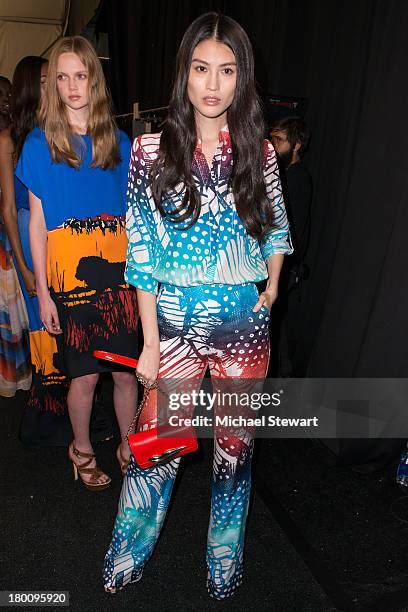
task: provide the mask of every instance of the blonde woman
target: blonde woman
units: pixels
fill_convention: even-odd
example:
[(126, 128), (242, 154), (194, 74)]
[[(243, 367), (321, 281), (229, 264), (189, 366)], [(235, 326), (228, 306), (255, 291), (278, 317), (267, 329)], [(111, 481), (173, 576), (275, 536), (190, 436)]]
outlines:
[[(118, 131), (112, 118), (101, 65), (91, 44), (81, 36), (60, 39), (50, 56), (46, 90), (39, 112), (39, 126), (26, 139), (15, 174), (29, 189), (30, 213), (30, 240), (41, 319), (46, 330), (57, 339), (59, 365), (71, 380), (68, 396), (68, 408), (75, 439), (69, 445), (69, 457), (73, 464), (75, 480), (79, 475), (87, 489), (101, 490), (109, 486), (111, 479), (97, 465), (89, 437), (89, 423), (95, 386), (100, 372), (112, 371), (114, 382), (114, 403), (120, 430), (123, 437), (134, 414), (137, 390), (135, 378), (132, 374), (98, 361), (93, 357), (93, 350), (100, 349), (135, 356), (137, 345), (137, 305), (135, 291), (124, 284), (123, 275), (126, 252), (125, 207), (127, 172), (130, 153), (130, 141), (123, 132)], [(122, 471), (126, 469), (129, 456), (127, 444), (123, 443), (118, 447), (117, 455)]]

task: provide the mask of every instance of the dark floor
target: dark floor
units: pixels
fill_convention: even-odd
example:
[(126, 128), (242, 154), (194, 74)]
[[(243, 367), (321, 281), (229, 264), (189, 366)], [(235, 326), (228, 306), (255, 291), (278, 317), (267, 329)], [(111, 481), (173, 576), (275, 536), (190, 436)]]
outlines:
[(113, 486), (104, 492), (93, 493), (74, 482), (64, 448), (26, 448), (16, 439), (25, 394), (19, 393), (16, 399), (0, 399), (0, 522), (0, 590), (62, 590), (70, 592), (71, 609), (80, 611), (119, 610), (241, 610), (303, 611), (366, 610), (392, 611), (408, 609), (408, 498), (394, 486), (394, 466), (362, 475), (349, 469), (331, 466), (328, 449), (308, 440), (262, 440), (257, 453), (254, 495), (247, 534), (245, 582), (230, 601), (222, 602), (210, 601), (205, 590), (205, 544), (210, 498), (210, 443), (204, 440), (200, 453), (186, 459), (162, 537), (141, 582), (110, 596), (102, 592), (101, 565), (109, 541), (121, 484), (119, 469), (114, 459), (114, 441), (99, 443), (96, 448), (101, 465), (113, 476)]

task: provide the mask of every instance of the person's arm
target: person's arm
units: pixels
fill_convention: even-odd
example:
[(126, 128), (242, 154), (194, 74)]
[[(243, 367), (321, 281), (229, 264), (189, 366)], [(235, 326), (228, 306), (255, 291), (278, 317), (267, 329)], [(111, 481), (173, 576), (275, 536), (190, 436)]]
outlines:
[(284, 259), (284, 255), (280, 253), (269, 256), (267, 261), (268, 275), (268, 280), (266, 288), (259, 296), (259, 298), (252, 312), (258, 312), (262, 306), (266, 306), (270, 310), (278, 295), (278, 286), (279, 278)]
[(295, 249), (294, 255), (296, 260), (299, 262), (305, 259), (308, 246), (310, 230), (312, 191), (312, 183), (311, 178), (306, 168), (305, 168), (301, 162), (289, 166), (287, 170), (286, 176), (288, 196), (288, 207), (291, 213), (292, 232), (297, 239), (293, 241)]
[(158, 291), (158, 284), (153, 275), (156, 266), (157, 250), (159, 239), (153, 213), (155, 206), (148, 189), (149, 183), (147, 167), (151, 162), (149, 155), (142, 147), (142, 138), (138, 137), (133, 144), (129, 172), (126, 224), (128, 243), (125, 280), (137, 289), (138, 306), (143, 330), (144, 345), (138, 361), (137, 373), (151, 384), (156, 380), (159, 371), (160, 351), (159, 332), (158, 328), (156, 295)]
[(260, 247), (268, 269), (268, 281), (265, 291), (261, 293), (253, 311), (256, 312), (265, 304), (270, 310), (277, 297), (279, 278), (283, 262), (284, 255), (293, 253), (293, 249), (290, 242), (289, 227), (286, 211), (283, 199), (278, 167), (275, 152), (271, 143), (267, 143), (267, 150), (265, 162), (264, 173), (266, 189), (266, 193), (269, 203), (273, 210), (274, 220), (274, 225), (260, 242)]
[(136, 372), (151, 384), (157, 379), (160, 361), (160, 346), (158, 325), (157, 318), (157, 310), (156, 297), (154, 294), (138, 289), (137, 291), (138, 306), (143, 330), (144, 342), (143, 349), (138, 361)]
[(40, 308), (40, 317), (47, 331), (51, 334), (58, 334), (62, 333), (60, 325), (56, 306), (50, 295), (47, 280), (47, 231), (41, 201), (29, 190), (30, 216), (29, 230), (31, 251), (34, 267), (38, 297)]
[(36, 290), (34, 273), (27, 267), (22, 248), (18, 225), (18, 218), (15, 200), (14, 179), (13, 148), (13, 144), (10, 135), (9, 130), (4, 130), (0, 135), (0, 178), (1, 200), (1, 213), (3, 217), (5, 229), (13, 251), (16, 263), (21, 273), (26, 289), (30, 296), (35, 295)]

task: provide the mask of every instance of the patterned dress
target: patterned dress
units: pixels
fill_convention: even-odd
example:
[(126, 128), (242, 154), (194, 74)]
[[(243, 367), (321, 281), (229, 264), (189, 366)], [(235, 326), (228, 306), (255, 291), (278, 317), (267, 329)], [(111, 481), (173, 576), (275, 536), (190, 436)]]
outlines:
[(6, 397), (13, 397), (18, 390), (29, 390), (31, 385), (31, 368), (27, 313), (13, 262), (12, 250), (2, 221), (0, 219), (0, 395)]
[(47, 246), (47, 275), (51, 296), (56, 304), (63, 334), (54, 338), (41, 329), (54, 344), (53, 354), (37, 366), (44, 378), (52, 384), (58, 370), (70, 378), (98, 372), (108, 372), (119, 368), (93, 358), (94, 349), (108, 350), (135, 358), (137, 350), (137, 309), (136, 292), (126, 284), (123, 277), (127, 244), (125, 228), (125, 199), (130, 148), (130, 141), (123, 132), (118, 132), (121, 161), (113, 170), (92, 166), (92, 141), (89, 135), (78, 137), (77, 146), (83, 160), (78, 171), (64, 163), (53, 163), (44, 132), (36, 127), (26, 140), (16, 171), (17, 176), (28, 189), (41, 200), (48, 235)]
[[(198, 141), (194, 156), (193, 173), (201, 198), (201, 211), (198, 221), (188, 229), (163, 218), (156, 209), (149, 186), (149, 170), (158, 152), (160, 135), (145, 135), (134, 142), (129, 179), (127, 225), (129, 240), (126, 275), (128, 282), (145, 291), (158, 294), (157, 308), (160, 337), (160, 363), (159, 378), (177, 380), (183, 385), (187, 379), (199, 389), (208, 366), (215, 387), (218, 381), (233, 378), (256, 380), (265, 378), (269, 357), (268, 310), (265, 306), (256, 313), (252, 310), (259, 297), (255, 282), (268, 277), (266, 261), (271, 254), (292, 252), (288, 239), (288, 226), (273, 146), (265, 140), (264, 171), (268, 199), (274, 212), (275, 224), (263, 241), (257, 241), (248, 235), (237, 213), (229, 180), (233, 161), (229, 131), (220, 131), (219, 144), (210, 170)], [(211, 512), (207, 543), (207, 587), (210, 595), (218, 599), (228, 598), (242, 581), (245, 526), (251, 486), (252, 432), (239, 430), (220, 435), (215, 431)], [(140, 579), (145, 564), (153, 552), (168, 506), (180, 459), (176, 459), (164, 465), (141, 470), (132, 459), (124, 481), (112, 540), (105, 559), (104, 586), (119, 588)], [(138, 428), (154, 425), (157, 421), (157, 392), (151, 392)], [(181, 185), (169, 195), (168, 206), (172, 208), (184, 197)]]
[[(37, 296), (31, 297), (26, 290), (23, 279), (17, 264), (16, 269), (28, 316), (29, 335), (32, 369), (32, 382), (28, 399), (24, 409), (20, 431), (20, 437), (23, 443), (36, 446), (65, 445), (72, 439), (72, 431), (68, 415), (66, 402), (69, 385), (69, 380), (54, 366), (52, 378), (48, 374), (44, 365), (52, 362), (56, 347), (55, 338), (49, 335), (43, 327), (39, 312), (39, 305)], [(33, 271), (33, 264), (31, 254), (29, 238), (29, 222), (30, 216), (28, 190), (15, 175), (14, 180), (14, 188), (19, 232), (24, 258), (29, 269)]]

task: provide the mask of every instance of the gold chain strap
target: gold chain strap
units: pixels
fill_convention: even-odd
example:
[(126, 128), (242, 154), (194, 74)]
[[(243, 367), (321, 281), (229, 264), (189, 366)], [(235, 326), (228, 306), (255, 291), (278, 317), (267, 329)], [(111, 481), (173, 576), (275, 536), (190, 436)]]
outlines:
[(135, 425), (138, 420), (141, 413), (146, 403), (150, 390), (158, 387), (157, 381), (150, 385), (146, 380), (137, 373), (136, 372), (136, 377), (138, 381), (142, 384), (144, 388), (144, 392), (142, 400), (130, 425), (126, 435), (125, 434), (124, 439), (128, 439), (128, 437), (132, 432)]

